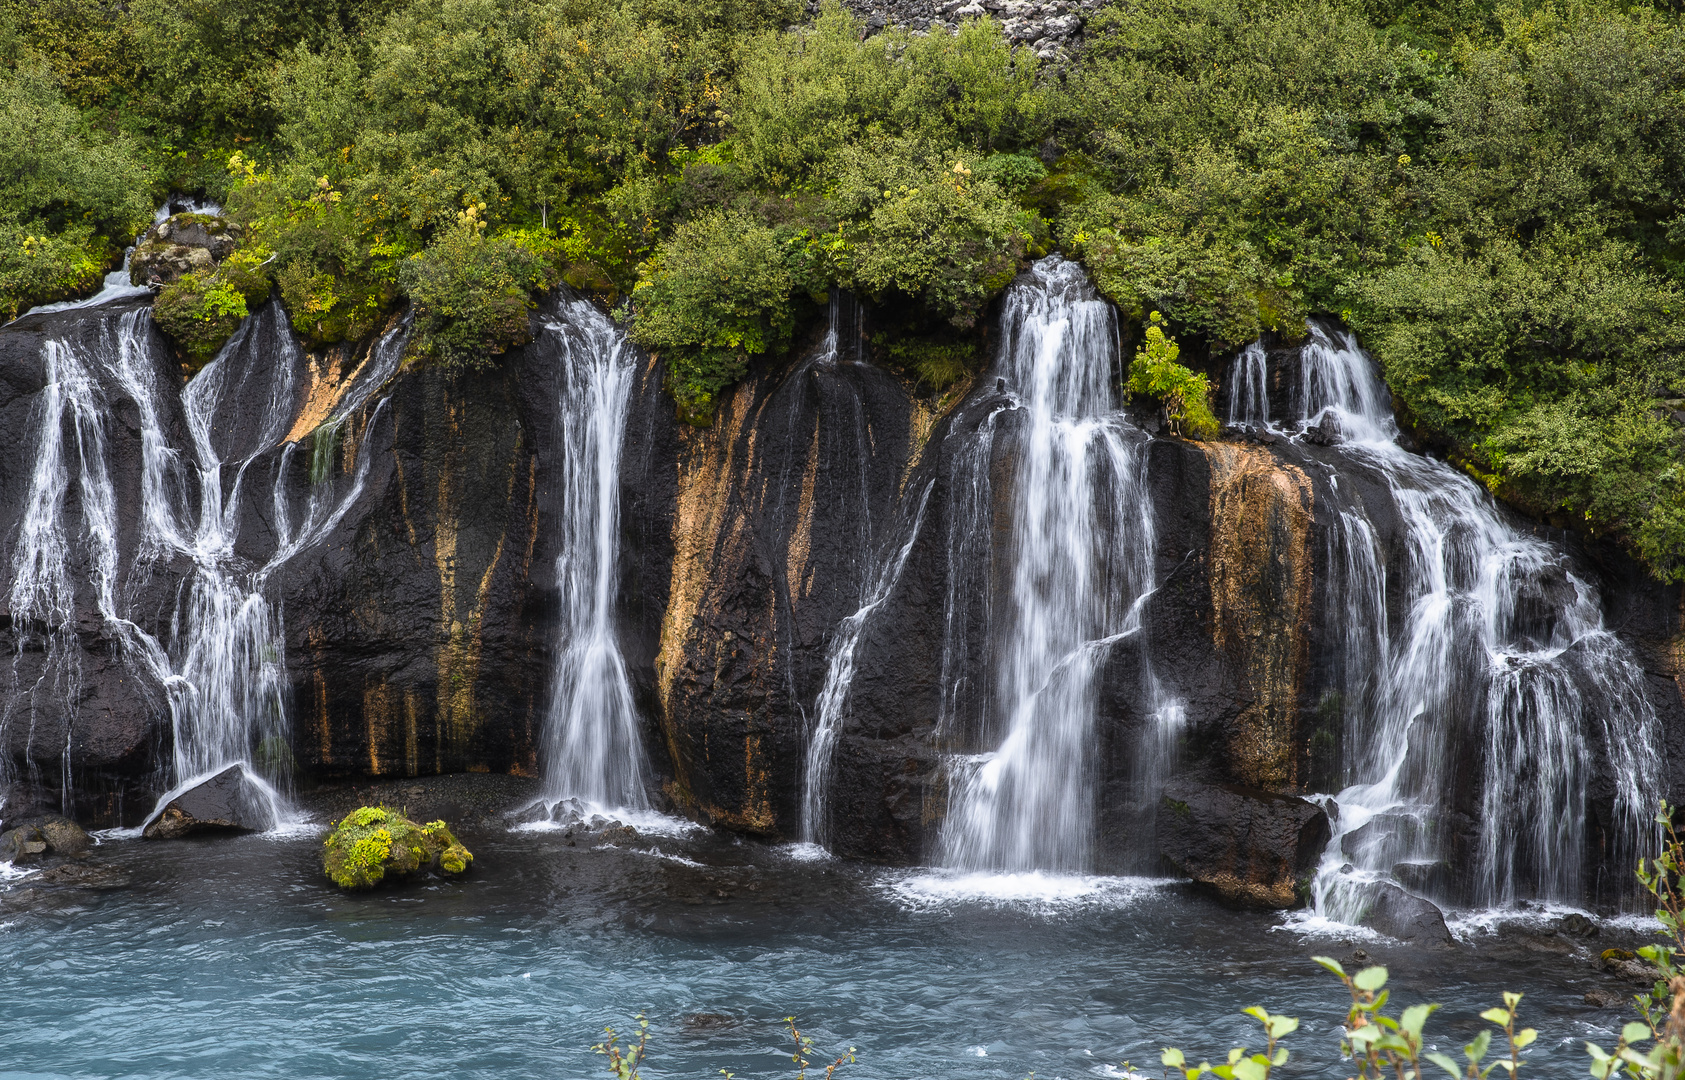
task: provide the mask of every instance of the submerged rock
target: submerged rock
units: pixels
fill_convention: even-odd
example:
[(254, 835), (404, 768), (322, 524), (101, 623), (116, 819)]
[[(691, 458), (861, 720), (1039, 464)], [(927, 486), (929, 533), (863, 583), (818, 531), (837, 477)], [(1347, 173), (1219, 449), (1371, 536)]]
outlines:
[(233, 765), (172, 799), (156, 819), (144, 827), (143, 836), (150, 841), (176, 839), (201, 831), (247, 832), (264, 830), (274, 826), (273, 813), (268, 801), (248, 778), (242, 765)]
[(1158, 816), (1158, 840), (1161, 854), (1182, 872), (1234, 904), (1275, 909), (1298, 907), (1304, 903), (1305, 886), (1330, 835), (1329, 819), (1320, 807), (1300, 798), (1229, 784), (1201, 786), (1178, 784), (1165, 789), (1165, 804)]
[(35, 886), (54, 886), (85, 891), (109, 891), (128, 887), (132, 880), (130, 874), (120, 867), (105, 865), (92, 865), (85, 863), (68, 863), (42, 872), (29, 880)]
[(1438, 907), (1429, 901), (1416, 896), (1389, 882), (1377, 882), (1366, 911), (1358, 918), (1358, 923), (1400, 941), (1421, 945), (1436, 944), (1453, 944), (1454, 940)]
[(324, 873), (339, 887), (350, 890), (370, 888), (390, 878), (403, 878), (427, 869), (447, 878), (465, 873), (474, 856), (457, 840), (443, 820), (421, 825), (386, 807), (363, 807), (346, 816), (324, 842)]

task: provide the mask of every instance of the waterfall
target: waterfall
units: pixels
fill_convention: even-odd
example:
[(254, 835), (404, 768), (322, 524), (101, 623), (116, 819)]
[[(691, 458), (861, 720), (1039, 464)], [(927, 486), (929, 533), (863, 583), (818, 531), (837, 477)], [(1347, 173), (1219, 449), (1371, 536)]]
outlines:
[[(995, 742), (995, 749), (949, 760), (949, 812), (942, 831), (943, 861), (952, 869), (1008, 873), (1038, 870), (1072, 873), (1090, 870), (1095, 816), (1092, 769), (1097, 673), (1111, 645), (1139, 631), (1142, 602), (1153, 588), (1151, 503), (1145, 485), (1145, 434), (1127, 423), (1118, 409), (1116, 324), (1112, 307), (1098, 297), (1078, 265), (1054, 256), (1041, 261), (1006, 294), (1001, 343), (993, 375), (1010, 397), (979, 424), (972, 443), (955, 454), (949, 515), (950, 580), (945, 624), (942, 727), (949, 738)], [(990, 475), (998, 452), (1011, 462), (1007, 550), (989, 552), (995, 501)], [(971, 639), (972, 605), (979, 586), (989, 598), (980, 641)], [(1181, 713), (1172, 705), (1156, 703), (1160, 727), (1174, 727)], [(989, 679), (972, 679), (979, 649)], [(1007, 579), (998, 590), (991, 581), (1002, 561)]]
[[(14, 553), (8, 606), (14, 626), (20, 627), (13, 667), (14, 692), (18, 688), (18, 667), (33, 629), (42, 633), (46, 664), (30, 694), (31, 736), (25, 745), (33, 747), (33, 723), (38, 707), (35, 695), (44, 689), (52, 691), (59, 707), (69, 711), (80, 698), (80, 651), (75, 642), (75, 590), (69, 567), (73, 539), (65, 519), (65, 503), (71, 481), (65, 450), (67, 418), (75, 441), (83, 527), (90, 548), (90, 570), (103, 606), (108, 606), (116, 560), (111, 484), (105, 470), (103, 400), (94, 381), (76, 352), (60, 341), (48, 341), (44, 348), (46, 383), (42, 393), (42, 419), (36, 462)], [(61, 810), (70, 812), (69, 727), (62, 759)], [(10, 755), (0, 755), (0, 807), (10, 787)], [(0, 714), (0, 735), (12, 717)]]
[(620, 455), (635, 366), (634, 350), (610, 320), (584, 300), (568, 299), (544, 325), (544, 336), (559, 352), (563, 387), (558, 410), (564, 471), (561, 550), (555, 567), (562, 600), (562, 625), (543, 744), (545, 787), (541, 801), (549, 817), (589, 810), (646, 810), (645, 762), (630, 684), (616, 637), (614, 606), (617, 589)]
[[(66, 440), (73, 438), (85, 560), (97, 615), (130, 662), (146, 672), (167, 696), (172, 726), (171, 790), (158, 803), (160, 810), (176, 792), (232, 765), (241, 764), (259, 801), (252, 811), (273, 826), (291, 815), (283, 795), (290, 752), (285, 695), (284, 641), (279, 610), (265, 597), (265, 583), (281, 564), (318, 543), (335, 527), (360, 495), (369, 465), (366, 444), (345, 488), (336, 476), (311, 486), (303, 516), (295, 522), (288, 482), (295, 443), (281, 449), (271, 496), (278, 547), (260, 564), (236, 553), (241, 493), (249, 467), (282, 440), (297, 412), (296, 375), (302, 358), (278, 308), (272, 306), (250, 319), (180, 395), (190, 445), (172, 446), (165, 424), (170, 393), (149, 343), (150, 313), (144, 308), (99, 317), (92, 345), (55, 338), (44, 345), (47, 374), (38, 462), (14, 559), (10, 605), (14, 619), (47, 627), (49, 651), (74, 620), (73, 546), (64, 515), (70, 476)], [(108, 458), (106, 426), (115, 390), (134, 404), (140, 427), (141, 471), (135, 554), (128, 572), (129, 593), (152, 573), (188, 568), (162, 632), (147, 632), (127, 612), (126, 592), (119, 590), (118, 511)], [(335, 415), (339, 422), (393, 374), (403, 345), (395, 331), (382, 340), (343, 396)], [(255, 430), (235, 416), (219, 423), (219, 411), (234, 393), (261, 386), (262, 422)], [(66, 692), (61, 706), (74, 718), (76, 696)], [(72, 682), (75, 650), (63, 649)], [(232, 445), (241, 447), (236, 461), (223, 460)]]
[(1267, 391), (1267, 354), (1261, 342), (1253, 342), (1242, 349), (1232, 362), (1228, 378), (1229, 390), (1227, 421), (1230, 425), (1263, 428), (1269, 424), (1269, 413)]
[[(1337, 797), (1335, 834), (1313, 887), (1315, 912), (1335, 921), (1357, 922), (1375, 882), (1395, 879), (1418, 891), (1445, 894), (1458, 773), (1478, 753), (1479, 806), (1468, 898), (1478, 905), (1502, 905), (1523, 898), (1573, 902), (1581, 898), (1591, 736), (1607, 750), (1616, 787), (1617, 865), (1630, 864), (1654, 832), (1649, 820), (1662, 789), (1658, 723), (1631, 652), (1602, 626), (1597, 591), (1572, 573), (1562, 552), (1510, 527), (1486, 491), (1451, 466), (1400, 448), (1387, 392), (1369, 359), (1349, 336), (1314, 325), (1302, 351), (1295, 405), (1297, 430), (1338, 431), (1339, 474), (1329, 480), (1336, 513), (1330, 535), (1329, 619), (1343, 628), (1337, 696), (1344, 719), (1343, 769), (1349, 785)], [(1388, 581), (1386, 556), (1361, 491), (1384, 491), (1403, 529), (1403, 581)], [(1389, 626), (1388, 595), (1397, 595), (1403, 623)], [(1380, 482), (1370, 489), (1355, 483), (1364, 475)]]

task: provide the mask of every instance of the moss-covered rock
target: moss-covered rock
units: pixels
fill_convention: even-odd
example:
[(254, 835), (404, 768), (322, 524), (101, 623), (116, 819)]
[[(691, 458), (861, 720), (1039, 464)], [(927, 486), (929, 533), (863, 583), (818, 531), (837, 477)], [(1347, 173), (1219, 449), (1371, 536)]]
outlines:
[(158, 290), (191, 275), (208, 273), (234, 253), (245, 233), (241, 226), (217, 216), (193, 212), (176, 214), (148, 228), (129, 257), (130, 281), (136, 285), (146, 285)]
[(446, 877), (463, 874), (474, 859), (442, 820), (421, 825), (384, 806), (359, 808), (344, 818), (325, 841), (324, 872), (341, 889), (367, 889), (391, 878), (404, 878), (427, 869)]

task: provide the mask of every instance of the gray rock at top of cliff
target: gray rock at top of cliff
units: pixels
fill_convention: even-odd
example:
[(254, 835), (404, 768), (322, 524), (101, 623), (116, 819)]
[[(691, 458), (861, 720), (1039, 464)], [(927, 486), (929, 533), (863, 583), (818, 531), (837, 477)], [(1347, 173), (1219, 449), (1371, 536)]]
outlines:
[[(1062, 61), (1079, 47), (1086, 18), (1105, 4), (1106, 0), (843, 0), (843, 5), (864, 22), (869, 33), (893, 26), (918, 33), (955, 32), (963, 21), (986, 16), (1000, 22), (1004, 34), (1013, 45), (1031, 49), (1044, 61)], [(809, 12), (816, 15), (820, 7), (818, 0), (810, 0)]]
[(253, 787), (242, 766), (232, 765), (180, 794), (170, 801), (156, 819), (146, 826), (142, 834), (146, 840), (165, 840), (178, 839), (201, 831), (238, 832), (261, 831), (275, 825), (267, 803)]
[(1304, 902), (1304, 886), (1330, 836), (1330, 822), (1322, 808), (1301, 798), (1230, 784), (1200, 785), (1179, 780), (1164, 789), (1165, 808), (1158, 816), (1157, 834), (1161, 852), (1177, 869), (1232, 903), (1272, 909), (1298, 907)]
[(243, 233), (242, 227), (217, 216), (184, 211), (150, 226), (141, 237), (129, 260), (130, 279), (133, 284), (152, 287), (155, 291), (191, 273), (213, 269), (235, 250)]

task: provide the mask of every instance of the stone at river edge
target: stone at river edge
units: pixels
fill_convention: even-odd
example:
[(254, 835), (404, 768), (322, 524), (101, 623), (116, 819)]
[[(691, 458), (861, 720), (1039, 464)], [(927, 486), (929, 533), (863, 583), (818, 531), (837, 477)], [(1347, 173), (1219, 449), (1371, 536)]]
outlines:
[(268, 802), (255, 788), (241, 765), (233, 765), (173, 798), (156, 818), (144, 828), (143, 837), (148, 840), (165, 840), (176, 839), (201, 831), (244, 832), (265, 830), (274, 827), (273, 813)]
[(50, 855), (69, 856), (79, 855), (87, 851), (91, 842), (87, 833), (76, 823), (64, 818), (53, 817), (26, 823), (0, 834), (0, 862), (10, 862), (20, 865), (42, 861)]
[(386, 807), (362, 807), (343, 818), (324, 843), (324, 873), (339, 887), (350, 890), (370, 888), (389, 878), (404, 878), (426, 869), (449, 878), (464, 873), (473, 862), (473, 856), (454, 836), (443, 820), (421, 825)]
[(1196, 785), (1183, 783), (1167, 786), (1157, 825), (1159, 848), (1164, 857), (1196, 882), (1214, 890), (1227, 901), (1245, 906), (1277, 909), (1298, 907), (1305, 901), (1304, 887), (1329, 837), (1330, 827), (1325, 811), (1304, 799), (1231, 784)]
[(1395, 939), (1417, 945), (1452, 944), (1454, 940), (1438, 907), (1429, 901), (1409, 893), (1393, 883), (1375, 882), (1368, 906), (1357, 922)]

